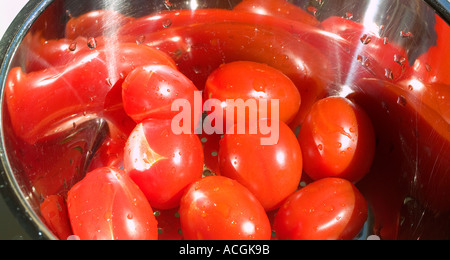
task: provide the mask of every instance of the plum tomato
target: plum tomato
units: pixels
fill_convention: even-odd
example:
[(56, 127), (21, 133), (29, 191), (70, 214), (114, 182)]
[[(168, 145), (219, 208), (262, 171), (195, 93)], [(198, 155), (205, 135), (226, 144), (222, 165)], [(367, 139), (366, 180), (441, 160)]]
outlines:
[(154, 120), (150, 119), (138, 124), (131, 134), (125, 146), (124, 159), (125, 169), (127, 173), (140, 188), (146, 196), (153, 208), (161, 209), (171, 209), (178, 206), (183, 193), (188, 186), (202, 177), (204, 159), (202, 145), (197, 135), (191, 134), (186, 134), (176, 135), (171, 131), (171, 120)]
[(303, 125), (302, 124), (298, 138), (303, 154), (304, 170), (312, 179), (316, 180), (328, 177), (334, 177), (343, 178), (353, 182), (357, 182), (363, 178), (369, 171), (374, 158), (376, 142), (374, 129), (371, 121), (365, 111), (356, 104), (348, 99), (339, 97), (328, 97), (317, 102), (313, 106)]
[[(219, 157), (220, 175), (236, 180), (251, 191), (257, 198), (267, 211), (275, 209), (289, 196), (297, 190), (302, 176), (302, 151), (295, 135), (289, 127), (283, 122), (274, 120), (262, 119), (258, 124), (279, 124), (278, 131), (278, 141), (273, 145), (262, 145), (262, 138), (268, 137), (259, 131), (256, 135), (248, 132), (245, 134), (225, 134), (220, 143)], [(273, 128), (275, 132), (278, 129)]]
[[(257, 111), (252, 111), (256, 108), (250, 108), (250, 111), (245, 113), (245, 117), (245, 122), (249, 122), (249, 115), (258, 114), (258, 119), (265, 118), (259, 114), (261, 109), (263, 109), (260, 105), (261, 100), (265, 100), (269, 101), (267, 107), (268, 111), (272, 111), (271, 100), (278, 100), (279, 118), (283, 122), (288, 123), (294, 119), (300, 108), (301, 102), (300, 94), (295, 84), (284, 74), (278, 70), (265, 64), (247, 61), (239, 61), (222, 65), (208, 77), (205, 89), (205, 100), (212, 99), (217, 99), (223, 102), (241, 99), (245, 101), (252, 100), (257, 100)], [(234, 119), (226, 119), (226, 112), (228, 108), (224, 107), (223, 114), (220, 113), (214, 117), (219, 118), (224, 117), (224, 126), (231, 126), (243, 117), (244, 115), (239, 115), (235, 112)], [(270, 113), (268, 112), (266, 117), (270, 117)]]
[(354, 238), (361, 231), (368, 216), (368, 208), (366, 200), (353, 184), (346, 180), (335, 178), (326, 178), (308, 185), (295, 193), (286, 201), (276, 214), (274, 222), (274, 229), (278, 238), (282, 240), (349, 240)]
[(145, 196), (137, 186), (123, 171), (113, 168), (100, 168), (87, 174), (85, 178), (71, 189), (68, 194), (67, 203), (69, 215), (74, 234), (82, 240), (154, 240), (158, 239), (157, 223), (151, 207)]
[(222, 176), (208, 176), (192, 184), (182, 198), (179, 212), (183, 235), (186, 240), (270, 240), (271, 236), (271, 227), (267, 215), (262, 206), (250, 191), (236, 181)]
[(186, 100), (190, 104), (191, 117), (192, 121), (182, 123), (190, 123), (189, 129), (195, 129), (201, 118), (201, 112), (194, 109), (194, 102), (195, 94), (198, 90), (194, 84), (185, 76), (180, 72), (168, 66), (162, 65), (146, 66), (137, 68), (130, 73), (125, 80), (122, 86), (123, 105), (126, 112), (137, 124), (146, 119), (172, 119), (180, 112), (176, 111), (172, 111), (172, 105), (175, 100), (180, 99)]

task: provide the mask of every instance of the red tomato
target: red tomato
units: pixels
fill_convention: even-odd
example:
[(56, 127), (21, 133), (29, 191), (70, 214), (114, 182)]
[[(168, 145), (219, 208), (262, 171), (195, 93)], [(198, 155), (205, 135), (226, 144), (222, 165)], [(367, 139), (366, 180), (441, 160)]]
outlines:
[(262, 15), (267, 15), (290, 19), (314, 26), (318, 25), (320, 23), (315, 17), (299, 7), (285, 0), (244, 0), (236, 6), (233, 10), (236, 11), (241, 11), (259, 14)]
[(62, 240), (66, 240), (69, 236), (73, 234), (70, 224), (67, 207), (65, 201), (63, 197), (58, 195), (52, 195), (48, 197), (41, 203), (40, 208), (41, 214), (45, 221), (47, 225), (58, 238)]
[(352, 182), (357, 182), (363, 178), (368, 172), (372, 164), (375, 152), (375, 133), (370, 119), (363, 109), (347, 99), (338, 97), (330, 97), (319, 101), (314, 105), (301, 128), (298, 139), (303, 150), (304, 168), (305, 172), (312, 178), (316, 180), (328, 177), (335, 177), (344, 178)]
[(158, 239), (157, 223), (153, 214), (152, 208), (143, 194), (132, 180), (123, 172), (117, 169), (111, 168), (101, 168), (87, 174), (85, 178), (71, 189), (68, 194), (67, 202), (71, 224), (75, 235), (82, 240), (154, 240)]
[(262, 138), (266, 138), (269, 136), (262, 134), (259, 130), (257, 134), (252, 134), (248, 132), (245, 134), (226, 134), (221, 141), (219, 155), (220, 174), (236, 180), (246, 187), (254, 194), (264, 207), (267, 212), (278, 207), (289, 196), (297, 190), (302, 176), (302, 152), (295, 135), (285, 123), (271, 120), (261, 120), (258, 125), (266, 124), (270, 121), (270, 124), (279, 124), (278, 133), (270, 133), (273, 135), (277, 134), (278, 140), (275, 145), (261, 145)]
[[(197, 111), (194, 109), (195, 93), (198, 90), (193, 83), (180, 72), (170, 67), (162, 65), (157, 65), (153, 66), (146, 66), (137, 68), (130, 73), (125, 80), (122, 86), (123, 105), (126, 112), (137, 124), (146, 119), (172, 119), (181, 112), (172, 110), (172, 105), (175, 100), (180, 99), (186, 100), (190, 106), (190, 116), (193, 121), (184, 123), (190, 123), (189, 129), (195, 129), (200, 120), (202, 115), (201, 110)], [(200, 97), (199, 103), (202, 102)]]
[(179, 213), (180, 217), (183, 234), (186, 240), (269, 240), (271, 237), (271, 229), (269, 220), (262, 206), (250, 191), (236, 181), (220, 176), (209, 176), (191, 185), (185, 194), (182, 199)]
[(274, 227), (278, 238), (285, 240), (351, 240), (361, 231), (368, 216), (368, 207), (365, 199), (353, 184), (343, 179), (331, 178), (326, 178), (311, 184), (300, 190), (290, 197), (279, 210), (275, 218)]
[[(208, 78), (205, 89), (205, 100), (212, 99), (217, 99), (224, 103), (229, 99), (234, 100), (241, 99), (244, 101), (255, 100), (257, 104), (248, 111), (245, 115), (238, 114), (235, 108), (234, 118), (226, 118), (227, 111), (231, 107), (224, 107), (223, 112), (213, 116), (220, 120), (222, 114), (224, 118), (224, 126), (231, 126), (240, 120), (244, 120), (249, 123), (249, 115), (259, 115), (255, 120), (271, 117), (270, 111), (274, 108), (270, 105), (272, 100), (278, 100), (277, 108), (279, 112), (279, 119), (284, 122), (288, 123), (293, 120), (299, 110), (301, 103), (300, 93), (295, 85), (288, 77), (278, 70), (264, 64), (260, 63), (245, 61), (239, 61), (226, 64), (221, 66), (211, 74)], [(262, 109), (260, 105), (261, 100), (267, 100), (267, 116), (264, 117), (260, 115), (260, 109)]]
[(137, 126), (130, 136), (125, 147), (124, 163), (126, 172), (140, 188), (144, 193), (152, 206), (158, 209), (170, 209), (178, 206), (182, 195), (186, 188), (192, 183), (198, 180), (202, 176), (204, 160), (202, 146), (198, 137), (193, 134), (185, 134), (177, 135), (172, 132), (170, 120), (146, 120)]
[(27, 73), (63, 65), (65, 65), (76, 57), (80, 55), (81, 52), (88, 52), (91, 50), (87, 45), (87, 39), (82, 37), (72, 40), (64, 38), (62, 39), (46, 40), (39, 34), (34, 35), (30, 34), (26, 36), (25, 41), (27, 45), (25, 70)]
[(95, 11), (89, 12), (78, 17), (72, 18), (67, 22), (65, 31), (66, 37), (70, 39), (74, 39), (80, 36), (85, 37), (96, 37), (104, 35), (111, 35), (118, 29), (125, 24), (135, 19), (134, 18), (125, 16), (116, 11), (112, 10), (97, 10)]

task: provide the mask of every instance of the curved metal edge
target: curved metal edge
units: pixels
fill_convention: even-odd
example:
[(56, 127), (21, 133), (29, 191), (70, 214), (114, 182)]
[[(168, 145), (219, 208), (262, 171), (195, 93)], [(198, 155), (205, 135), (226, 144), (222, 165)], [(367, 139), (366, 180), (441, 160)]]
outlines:
[[(9, 160), (5, 151), (5, 142), (3, 128), (3, 114), (0, 112), (0, 155), (1, 159), (0, 172), (0, 192), (3, 196), (12, 213), (18, 220), (22, 226), (32, 239), (39, 240), (57, 240), (56, 236), (50, 231), (31, 207), (21, 190), (20, 186), (15, 179), (13, 171), (10, 165)], [(6, 82), (7, 74), (10, 70), (11, 62), (20, 44), (35, 21), (39, 16), (54, 0), (32, 0), (25, 5), (8, 28), (0, 42), (0, 59), (1, 63), (0, 72), (0, 106), (2, 106), (4, 101), (4, 89)]]
[(439, 15), (450, 25), (450, 0), (423, 0), (432, 7), (437, 13)]

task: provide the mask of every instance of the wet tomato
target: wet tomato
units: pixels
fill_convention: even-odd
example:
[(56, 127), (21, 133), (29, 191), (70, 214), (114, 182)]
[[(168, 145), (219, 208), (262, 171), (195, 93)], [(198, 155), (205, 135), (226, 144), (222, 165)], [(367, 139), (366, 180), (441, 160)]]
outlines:
[[(220, 174), (236, 180), (246, 187), (254, 194), (264, 207), (267, 212), (278, 207), (289, 196), (297, 190), (302, 176), (302, 152), (295, 135), (285, 123), (279, 121), (263, 119), (259, 121), (259, 126), (264, 125), (271, 125), (273, 131), (271, 133), (274, 142), (269, 145), (264, 145), (263, 140), (270, 136), (263, 134), (259, 131), (255, 134), (248, 132), (244, 134), (225, 134), (220, 143), (219, 160)], [(276, 124), (280, 125), (276, 128), (272, 127)]]
[(343, 179), (331, 178), (326, 178), (308, 185), (294, 194), (287, 200), (276, 214), (274, 222), (274, 228), (278, 238), (284, 240), (348, 240), (352, 239), (361, 231), (368, 216), (368, 208), (366, 200), (353, 184)]
[(233, 10), (238, 11), (254, 13), (262, 15), (267, 15), (299, 21), (300, 22), (311, 25), (316, 26), (320, 23), (314, 16), (303, 9), (285, 0), (244, 0), (236, 6)]
[(220, 176), (209, 176), (191, 185), (181, 200), (180, 213), (181, 226), (184, 238), (188, 240), (269, 240), (271, 237), (271, 229), (269, 220), (262, 206), (250, 191), (236, 181)]
[[(172, 110), (172, 105), (176, 99), (182, 99), (189, 104), (191, 122), (183, 122), (183, 124), (188, 124), (187, 129), (194, 129), (200, 121), (201, 117), (201, 110), (196, 111), (194, 108), (195, 94), (198, 90), (194, 84), (185, 76), (177, 70), (168, 66), (159, 65), (147, 66), (137, 68), (130, 73), (125, 80), (122, 86), (123, 105), (126, 112), (137, 124), (146, 119), (165, 119), (169, 120), (174, 118), (180, 112)], [(199, 101), (201, 103), (201, 94)]]
[(178, 206), (182, 195), (186, 188), (192, 183), (198, 180), (202, 176), (204, 160), (203, 154), (202, 145), (198, 137), (193, 134), (185, 134), (177, 135), (172, 132), (170, 120), (146, 120), (139, 124), (131, 134), (125, 146), (124, 162), (126, 172), (140, 188), (146, 196), (153, 208), (161, 209), (170, 209)]
[[(232, 126), (240, 120), (245, 120), (247, 123), (253, 115), (255, 119), (270, 118), (272, 111), (280, 111), (277, 115), (281, 121), (288, 123), (293, 120), (300, 108), (301, 102), (300, 94), (295, 84), (285, 75), (280, 71), (265, 64), (246, 61), (239, 61), (222, 65), (209, 76), (205, 88), (205, 100), (212, 99), (217, 99), (223, 103), (229, 100), (236, 100), (241, 99), (245, 102), (250, 101), (256, 101), (256, 106), (249, 106), (249, 111), (244, 113), (240, 113), (232, 106), (224, 106), (223, 111), (213, 111), (218, 114), (213, 117), (219, 120), (224, 117), (224, 126)], [(228, 118), (227, 115), (229, 109), (234, 109), (233, 118)], [(263, 108), (262, 100), (267, 100), (267, 106)], [(275, 100), (278, 103), (271, 103)], [(264, 115), (260, 113), (268, 112)]]
[(312, 178), (316, 180), (328, 177), (335, 177), (344, 178), (352, 182), (356, 182), (360, 180), (368, 173), (373, 161), (375, 150), (375, 135), (372, 123), (370, 119), (363, 109), (348, 99), (339, 97), (330, 97), (319, 101), (314, 105), (301, 128), (298, 139), (303, 151), (304, 167), (305, 172)]
[(144, 195), (136, 185), (125, 173), (120, 170), (112, 168), (101, 168), (87, 174), (85, 178), (74, 186), (68, 193), (67, 203), (69, 215), (74, 234), (82, 240), (155, 240), (158, 238), (157, 224), (151, 207)]

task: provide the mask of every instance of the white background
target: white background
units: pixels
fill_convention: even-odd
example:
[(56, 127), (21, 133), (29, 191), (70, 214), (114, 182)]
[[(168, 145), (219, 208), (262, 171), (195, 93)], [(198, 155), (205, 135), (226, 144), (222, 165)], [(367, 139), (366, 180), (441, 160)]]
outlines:
[(0, 38), (1, 38), (6, 30), (9, 26), (12, 21), (15, 17), (20, 11), (26, 3), (29, 0), (0, 0)]

